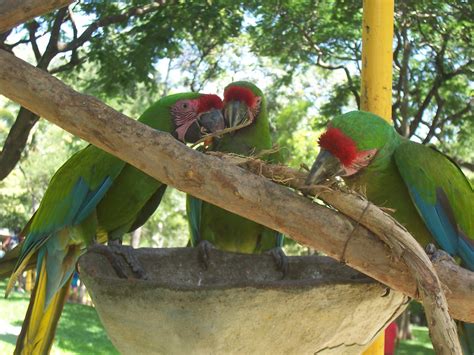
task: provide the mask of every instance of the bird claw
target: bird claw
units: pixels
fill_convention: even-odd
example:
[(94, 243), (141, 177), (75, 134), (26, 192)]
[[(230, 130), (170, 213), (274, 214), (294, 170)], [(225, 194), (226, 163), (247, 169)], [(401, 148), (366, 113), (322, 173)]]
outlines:
[(425, 248), (425, 251), (430, 259), (433, 263), (435, 262), (448, 261), (452, 263), (456, 264), (456, 262), (454, 258), (449, 254), (443, 250), (441, 249), (437, 249), (435, 245), (433, 243), (429, 243)]
[(110, 263), (119, 278), (127, 279), (129, 277), (126, 271), (129, 267), (136, 277), (143, 280), (150, 279), (135, 254), (133, 247), (121, 245), (119, 241), (110, 240), (107, 246), (100, 244), (95, 244), (90, 247), (89, 250), (100, 254), (106, 257)]
[(282, 275), (282, 279), (286, 277), (289, 271), (289, 260), (285, 253), (284, 252), (281, 247), (276, 247), (266, 252), (266, 253), (271, 255), (272, 256), (278, 270), (282, 272), (283, 276)]
[(139, 279), (145, 280), (150, 279), (137, 257), (135, 253), (135, 249), (132, 247), (127, 245), (123, 245), (117, 241), (112, 240), (108, 242), (108, 245), (115, 254), (122, 256), (126, 263), (137, 277)]
[(207, 270), (210, 264), (210, 254), (211, 250), (215, 248), (213, 244), (206, 240), (203, 240), (199, 242), (197, 246), (198, 250), (198, 260), (199, 262), (202, 266), (204, 270)]
[(100, 244), (92, 244), (87, 251), (99, 254), (105, 257), (113, 268), (119, 278), (126, 279), (128, 278), (128, 274), (124, 271), (126, 267), (125, 262), (115, 254), (113, 250), (112, 250), (107, 246)]

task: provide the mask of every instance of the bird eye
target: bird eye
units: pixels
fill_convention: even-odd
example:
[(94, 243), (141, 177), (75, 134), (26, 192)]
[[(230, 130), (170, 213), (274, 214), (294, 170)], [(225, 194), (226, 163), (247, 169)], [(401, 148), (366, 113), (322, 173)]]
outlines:
[(188, 107), (188, 103), (183, 103), (182, 106), (183, 109), (187, 109)]

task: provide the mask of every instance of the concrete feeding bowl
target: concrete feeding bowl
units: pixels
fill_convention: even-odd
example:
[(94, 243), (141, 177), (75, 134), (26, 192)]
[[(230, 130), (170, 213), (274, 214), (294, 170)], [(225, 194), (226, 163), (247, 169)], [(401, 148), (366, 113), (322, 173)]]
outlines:
[(81, 277), (89, 290), (100, 317), (112, 342), (122, 354), (313, 354), (317, 352), (332, 354), (358, 354), (370, 344), (376, 334), (405, 308), (407, 300), (400, 292), (388, 291), (384, 286), (356, 271), (325, 257), (311, 256), (289, 257), (289, 273), (283, 280), (270, 255), (245, 255), (212, 250), (209, 268), (205, 271), (198, 261), (198, 250), (189, 248), (168, 249), (137, 249), (137, 255), (149, 276), (150, 280), (119, 279), (106, 259), (97, 253), (87, 253), (80, 260)]

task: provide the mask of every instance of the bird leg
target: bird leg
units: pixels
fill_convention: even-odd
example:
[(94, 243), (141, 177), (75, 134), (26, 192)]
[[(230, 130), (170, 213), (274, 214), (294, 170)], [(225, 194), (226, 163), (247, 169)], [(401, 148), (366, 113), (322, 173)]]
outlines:
[(456, 262), (454, 258), (449, 254), (443, 250), (441, 249), (437, 249), (435, 245), (433, 243), (429, 243), (425, 248), (425, 251), (430, 259), (433, 263), (435, 262), (448, 261), (452, 263), (456, 264)]
[(206, 240), (200, 240), (197, 246), (198, 250), (198, 260), (199, 262), (205, 270), (207, 270), (210, 264), (210, 254), (211, 250), (215, 248), (213, 244)]
[(112, 239), (108, 241), (108, 246), (112, 252), (118, 255), (122, 256), (126, 263), (137, 277), (140, 279), (145, 280), (149, 279), (148, 275), (141, 264), (136, 255), (133, 247), (126, 245), (122, 245), (120, 240)]
[(120, 258), (107, 246), (97, 243), (93, 243), (88, 249), (88, 251), (96, 253), (102, 255), (107, 258), (107, 259), (113, 268), (119, 278), (123, 278), (124, 279), (128, 278), (126, 272), (124, 271), (126, 267), (125, 263), (122, 258)]
[(289, 269), (289, 260), (282, 248), (278, 247), (269, 250), (265, 253), (271, 255), (275, 263), (278, 270), (282, 272), (283, 276), (281, 277), (284, 278), (287, 276)]

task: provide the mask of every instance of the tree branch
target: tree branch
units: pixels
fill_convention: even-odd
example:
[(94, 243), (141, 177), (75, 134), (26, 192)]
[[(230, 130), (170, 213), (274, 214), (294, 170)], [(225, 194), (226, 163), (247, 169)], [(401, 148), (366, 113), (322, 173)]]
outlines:
[(351, 92), (354, 96), (357, 106), (357, 108), (360, 108), (360, 96), (357, 88), (353, 85), (353, 81), (350, 73), (347, 67), (346, 67), (342, 65), (337, 66), (333, 66), (321, 63), (320, 58), (319, 56), (315, 65), (324, 69), (333, 70), (343, 69), (345, 73), (349, 86), (349, 88)]
[(466, 162), (458, 159), (454, 159), (459, 166), (463, 168), (469, 169), (472, 172), (474, 172), (474, 163)]
[[(435, 47), (428, 43), (427, 45), (435, 52), (435, 65), (437, 69), (437, 74), (429, 91), (423, 100), (422, 104), (419, 107), (410, 125), (409, 132), (409, 136), (412, 136), (418, 127), (422, 119), (424, 114), (432, 99), (437, 93), (441, 86), (447, 81), (459, 75), (470, 74), (469, 66), (474, 62), (473, 58), (461, 65), (456, 69), (450, 72), (446, 72), (444, 66), (444, 56), (448, 41), (449, 41), (449, 34), (442, 34), (443, 41), (441, 47), (437, 52)], [(419, 30), (423, 37), (425, 36), (420, 26), (419, 25)]]
[(429, 143), (434, 136), (436, 129), (438, 128), (442, 110), (443, 110), (445, 101), (442, 99), (438, 92), (436, 92), (435, 95), (436, 102), (437, 104), (437, 108), (434, 116), (432, 120), (431, 124), (428, 125), (429, 129), (429, 130), (422, 142), (422, 144), (426, 144)]
[(62, 44), (59, 49), (60, 52), (64, 52), (76, 49), (81, 46), (89, 40), (97, 29), (113, 24), (122, 23), (127, 21), (132, 17), (140, 17), (152, 12), (156, 11), (162, 7), (166, 2), (165, 0), (161, 0), (159, 1), (155, 1), (150, 4), (142, 6), (133, 7), (129, 9), (125, 12), (121, 14), (113, 15), (98, 20), (89, 25), (78, 38), (74, 39), (70, 42), (66, 44)]
[[(204, 155), (188, 148), (168, 134), (154, 130), (119, 113), (90, 96), (79, 94), (52, 76), (18, 59), (4, 51), (0, 51), (0, 93), (29, 108), (54, 123), (128, 162), (157, 179), (206, 201), (286, 234), (303, 244), (324, 252), (337, 260), (341, 260), (341, 251), (345, 249), (343, 256), (347, 264), (391, 287), (413, 297), (418, 294), (414, 275), (409, 272), (405, 263), (394, 257), (386, 245), (366, 229), (336, 211), (317, 204), (293, 191), (232, 165), (224, 163), (219, 158)], [(474, 322), (474, 301), (472, 294), (474, 279), (473, 273), (455, 266), (443, 267), (437, 269), (441, 280), (449, 290), (447, 294), (450, 312), (457, 319)]]
[(72, 54), (70, 59), (69, 62), (68, 62), (64, 64), (48, 70), (49, 74), (57, 74), (66, 71), (70, 70), (80, 64), (85, 62), (87, 58), (88, 57), (78, 57), (77, 52), (76, 54)]
[(408, 38), (407, 29), (406, 27), (402, 27), (401, 36), (403, 44), (402, 59), (399, 76), (398, 86), (400, 102), (400, 125), (399, 130), (401, 135), (405, 137), (409, 136), (409, 78), (409, 61), (411, 54), (411, 44)]
[(14, 124), (12, 126), (6, 139), (2, 150), (0, 153), (0, 181), (7, 177), (9, 173), (13, 170), (20, 158), (28, 139), (31, 130), (40, 117), (23, 107), (21, 107)]
[(25, 0), (21, 1), (15, 0), (5, 0), (0, 2), (0, 33), (5, 32), (10, 29), (33, 18), (50, 12), (54, 10), (68, 5), (75, 0)]
[(34, 20), (30, 22), (26, 25), (29, 35), (29, 41), (31, 44), (36, 61), (36, 64), (40, 62), (42, 56), (38, 46), (37, 41), (36, 32), (39, 26), (38, 22)]
[(68, 11), (67, 6), (58, 10), (55, 17), (52, 27), (49, 40), (46, 48), (39, 62), (38, 63), (37, 67), (42, 69), (47, 70), (48, 67), (52, 59), (58, 54), (58, 50), (59, 40), (62, 23), (63, 23)]
[[(337, 70), (341, 69), (344, 70), (349, 86), (349, 88), (355, 99), (358, 108), (360, 108), (360, 97), (359, 93), (358, 88), (354, 87), (352, 77), (347, 67), (343, 65), (334, 66), (326, 64), (321, 62), (321, 57), (325, 54), (322, 50), (313, 40), (311, 36), (304, 28), (300, 26), (299, 22), (289, 18), (288, 14), (285, 12), (281, 15), (289, 20), (298, 30), (301, 34), (307, 43), (313, 50), (317, 58), (315, 65), (321, 68), (329, 70)], [(357, 58), (354, 59), (357, 61)]]

